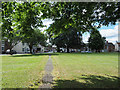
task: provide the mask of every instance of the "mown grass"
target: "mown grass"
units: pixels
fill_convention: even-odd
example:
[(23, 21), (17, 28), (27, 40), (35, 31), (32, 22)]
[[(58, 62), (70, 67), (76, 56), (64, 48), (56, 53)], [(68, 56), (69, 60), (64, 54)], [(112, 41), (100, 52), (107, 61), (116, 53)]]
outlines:
[(57, 88), (117, 88), (118, 86), (118, 53), (93, 53), (89, 54), (85, 53), (84, 54), (78, 53), (58, 53), (60, 54), (56, 56), (52, 56), (54, 68), (53, 74), (55, 78), (54, 79), (54, 87)]
[[(27, 54), (29, 55), (12, 55), (2, 56), (2, 88), (26, 88), (30, 87), (30, 88), (34, 87), (35, 88), (39, 86), (40, 83), (41, 85), (41, 80), (43, 76), (44, 72), (44, 68), (46, 63), (48, 59), (48, 55), (43, 55), (39, 54), (33, 55)], [(35, 87), (35, 84), (39, 84), (37, 85)]]

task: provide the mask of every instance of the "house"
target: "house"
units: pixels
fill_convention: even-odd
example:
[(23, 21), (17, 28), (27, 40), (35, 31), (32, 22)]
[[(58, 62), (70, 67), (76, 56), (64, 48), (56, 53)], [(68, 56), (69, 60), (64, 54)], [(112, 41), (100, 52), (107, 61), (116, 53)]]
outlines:
[(1, 53), (5, 52), (9, 47), (9, 45), (7, 41), (3, 40), (2, 39), (0, 44), (1, 46)]
[(114, 52), (115, 50), (115, 45), (113, 43), (106, 41), (105, 44), (103, 52)]
[[(15, 47), (14, 45), (13, 49), (14, 50), (18, 53), (30, 53), (30, 51), (29, 47), (27, 43), (23, 43), (22, 42), (18, 43)], [(44, 52), (44, 46), (43, 46), (39, 44), (35, 46), (33, 46), (33, 50), (35, 53), (39, 53)]]
[(5, 45), (4, 40), (1, 40), (0, 43), (1, 50), (0, 51), (3, 52), (5, 47)]
[(33, 50), (34, 49), (36, 53), (40, 53), (44, 52), (45, 48), (45, 47), (39, 44), (37, 46), (33, 46)]
[(18, 53), (29, 53), (30, 52), (29, 45), (28, 47), (27, 43), (24, 43), (20, 42), (11, 49), (14, 50)]
[(48, 52), (57, 52), (57, 47), (55, 45), (51, 46), (53, 45), (49, 45), (43, 49), (45, 50), (43, 51)]
[(119, 51), (120, 53), (120, 42), (117, 42), (116, 40), (115, 47), (115, 51)]
[[(26, 44), (28, 43), (24, 43), (20, 42), (12, 48), (12, 50), (16, 50), (15, 51), (20, 54), (25, 53), (30, 53), (30, 50), (28, 45)], [(7, 49), (9, 49), (9, 43), (7, 41), (3, 40), (1, 40), (0, 43), (1, 50), (0, 51), (2, 53), (6, 52)], [(36, 45), (38, 46), (33, 46), (33, 49), (37, 52), (44, 52), (44, 47), (40, 45)]]
[(0, 55), (2, 52), (1, 40), (0, 41)]

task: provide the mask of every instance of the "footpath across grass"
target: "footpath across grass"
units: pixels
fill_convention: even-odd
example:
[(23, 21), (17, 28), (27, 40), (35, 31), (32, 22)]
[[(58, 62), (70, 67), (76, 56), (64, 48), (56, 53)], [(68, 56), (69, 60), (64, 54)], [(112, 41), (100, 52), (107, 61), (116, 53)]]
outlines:
[(46, 63), (48, 59), (48, 55), (46, 54), (39, 54), (33, 55), (27, 54), (29, 55), (12, 55), (2, 56), (2, 88), (25, 88), (32, 87), (37, 88), (40, 83), (41, 85), (41, 80), (43, 76), (44, 72), (44, 68)]
[(54, 87), (57, 88), (117, 88), (118, 86), (118, 53), (84, 53), (57, 53), (60, 55), (52, 56), (52, 57), (54, 68), (53, 74), (54, 76)]

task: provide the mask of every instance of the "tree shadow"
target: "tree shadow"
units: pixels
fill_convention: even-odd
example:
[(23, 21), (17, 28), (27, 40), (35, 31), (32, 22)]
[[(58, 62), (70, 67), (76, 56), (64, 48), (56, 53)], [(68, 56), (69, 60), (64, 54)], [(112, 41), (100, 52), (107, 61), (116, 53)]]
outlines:
[(56, 53), (41, 53), (39, 54), (27, 54), (17, 55), (13, 55), (9, 57), (27, 57), (34, 56), (38, 56), (51, 55), (60, 55)]
[[(119, 83), (118, 82), (119, 78), (115, 76), (107, 76), (109, 77), (103, 76), (89, 75), (83, 75), (80, 77), (78, 77), (74, 80), (56, 80), (55, 83), (56, 83), (53, 87), (53, 89), (60, 88), (119, 88)], [(81, 81), (77, 81), (79, 80), (83, 80)], [(84, 80), (84, 83), (83, 81)]]

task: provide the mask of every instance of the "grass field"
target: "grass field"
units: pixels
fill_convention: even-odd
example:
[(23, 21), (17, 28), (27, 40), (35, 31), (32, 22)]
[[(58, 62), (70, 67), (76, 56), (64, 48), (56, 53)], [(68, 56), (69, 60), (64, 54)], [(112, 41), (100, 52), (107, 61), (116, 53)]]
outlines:
[(17, 55), (9, 56), (11, 55), (3, 56), (2, 57), (2, 72), (3, 70), (2, 76), (3, 80), (2, 78), (2, 88), (23, 88), (30, 87), (29, 85), (33, 85), (32, 87), (38, 87), (37, 85), (38, 83), (38, 85), (42, 83), (40, 82), (44, 73), (44, 67), (48, 59), (48, 55), (41, 55), (37, 54), (39, 55)]
[[(114, 88), (118, 87), (118, 54), (116, 53), (93, 53), (89, 54), (85, 53), (86, 54), (76, 53), (55, 53), (57, 54), (52, 54), (51, 56), (54, 67), (52, 74), (54, 77), (54, 85), (53, 83), (54, 88)], [(38, 54), (34, 55), (17, 55), (9, 56), (11, 55), (6, 56), (2, 56), (2, 88), (24, 88), (28, 87), (33, 88), (38, 88), (38, 86), (42, 84), (41, 81), (42, 78), (44, 73), (44, 68), (49, 56), (47, 55), (49, 54)], [(32, 87), (28, 86), (30, 85), (34, 85)]]
[(118, 54), (116, 53), (93, 53), (89, 54), (71, 53), (63, 53), (59, 54), (58, 52), (58, 55), (54, 56), (52, 56), (53, 63), (54, 67), (54, 69), (53, 73), (55, 82), (54, 83), (54, 87), (57, 88), (114, 88), (118, 87)]

